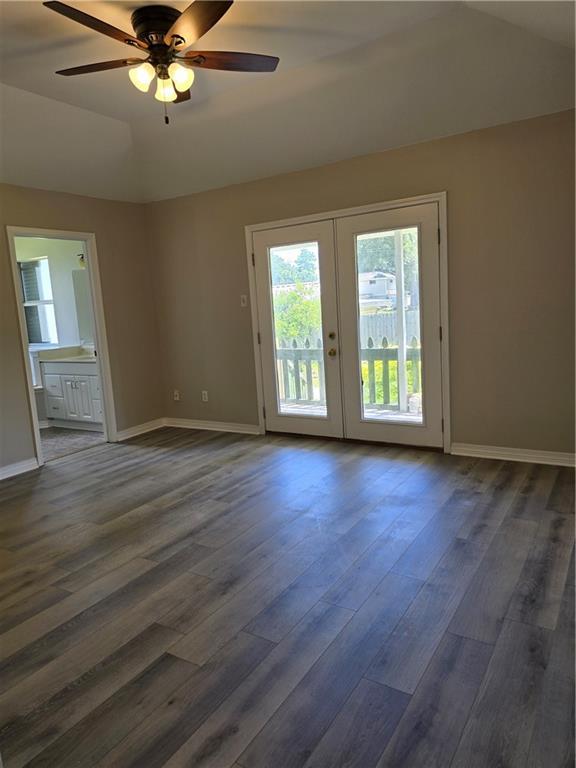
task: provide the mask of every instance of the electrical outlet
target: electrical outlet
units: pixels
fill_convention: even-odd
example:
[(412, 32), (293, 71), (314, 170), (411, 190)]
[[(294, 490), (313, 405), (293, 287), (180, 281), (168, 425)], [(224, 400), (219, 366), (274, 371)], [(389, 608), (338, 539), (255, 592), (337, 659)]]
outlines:
[(204, 390), (201, 393), (201, 398), (203, 402), (208, 402), (208, 391)]
[(181, 399), (181, 394), (179, 390), (175, 389), (173, 392), (173, 400), (176, 401), (180, 401)]
[(240, 305), (243, 309), (244, 308), (248, 306), (248, 299), (247, 295), (241, 295), (240, 298)]

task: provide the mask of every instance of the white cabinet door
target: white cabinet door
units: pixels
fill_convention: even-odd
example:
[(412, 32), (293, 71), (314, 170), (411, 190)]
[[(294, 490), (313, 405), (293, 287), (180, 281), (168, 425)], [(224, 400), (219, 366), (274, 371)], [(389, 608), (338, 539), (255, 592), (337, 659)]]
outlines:
[(61, 375), (62, 387), (64, 394), (64, 398), (66, 413), (65, 419), (77, 420), (81, 419), (78, 399), (76, 396), (76, 376)]
[(91, 393), (90, 388), (90, 376), (75, 376), (75, 393), (77, 401), (77, 408), (80, 418), (85, 421), (94, 421), (94, 417)]
[(97, 400), (101, 399), (100, 385), (98, 376), (91, 375), (89, 376), (90, 384), (91, 397), (93, 400)]

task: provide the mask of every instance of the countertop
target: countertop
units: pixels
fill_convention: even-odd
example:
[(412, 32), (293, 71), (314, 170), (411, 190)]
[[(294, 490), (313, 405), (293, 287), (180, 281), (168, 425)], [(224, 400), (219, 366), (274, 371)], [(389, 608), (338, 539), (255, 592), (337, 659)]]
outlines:
[(39, 361), (42, 363), (96, 363), (96, 356), (91, 356), (85, 355), (83, 356), (77, 356), (57, 358), (52, 358)]

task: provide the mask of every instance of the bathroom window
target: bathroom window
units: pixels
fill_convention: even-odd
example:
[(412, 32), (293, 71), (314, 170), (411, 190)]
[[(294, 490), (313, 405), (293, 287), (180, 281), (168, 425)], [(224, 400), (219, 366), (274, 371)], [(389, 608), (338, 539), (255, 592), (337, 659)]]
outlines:
[(44, 258), (27, 261), (19, 263), (27, 331), (29, 344), (57, 344), (58, 340), (53, 297), (48, 260)]

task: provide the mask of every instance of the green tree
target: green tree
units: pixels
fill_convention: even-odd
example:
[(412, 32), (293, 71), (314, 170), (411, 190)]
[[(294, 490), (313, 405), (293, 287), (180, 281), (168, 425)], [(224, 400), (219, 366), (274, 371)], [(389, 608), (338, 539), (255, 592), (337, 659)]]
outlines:
[(276, 253), (272, 251), (270, 264), (271, 270), (272, 284), (275, 285), (290, 284), (296, 282), (296, 273), (293, 265)]
[(364, 272), (383, 271), (394, 273), (395, 269), (394, 254), (394, 239), (393, 235), (372, 238), (358, 238), (357, 243), (358, 271), (362, 273)]
[(321, 311), (320, 298), (308, 287), (298, 283), (292, 291), (278, 291), (274, 297), (274, 317), (276, 337), (278, 342), (285, 342), (290, 344), (294, 338), (302, 342), (308, 338), (311, 345), (315, 345), (317, 340), (321, 337)]
[(296, 280), (299, 282), (315, 282), (318, 278), (318, 274), (317, 257), (311, 250), (304, 248), (299, 253), (295, 261), (295, 266)]

